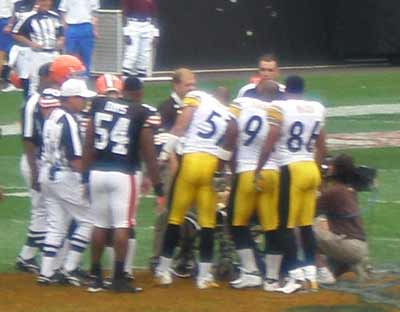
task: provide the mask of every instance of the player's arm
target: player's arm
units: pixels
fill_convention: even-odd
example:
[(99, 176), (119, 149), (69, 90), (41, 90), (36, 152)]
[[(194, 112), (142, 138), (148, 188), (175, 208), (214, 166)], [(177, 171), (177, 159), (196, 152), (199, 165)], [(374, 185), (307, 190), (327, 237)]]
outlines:
[(22, 20), (17, 23), (14, 27), (12, 33), (13, 31), (13, 39), (23, 46), (29, 47), (35, 50), (39, 50), (43, 47), (40, 44), (36, 43), (29, 39), (29, 35), (32, 30), (31, 27), (30, 23), (30, 19), (29, 17), (27, 18)]
[(34, 111), (37, 99), (38, 98), (32, 97), (28, 100), (22, 111), (22, 136), (23, 140), (22, 142), (25, 155), (26, 155), (31, 174), (31, 187), (39, 192), (40, 188), (38, 182), (38, 169), (36, 161), (37, 146), (34, 142), (35, 135), (34, 122)]
[(315, 156), (315, 160), (317, 163), (319, 168), (321, 168), (321, 164), (323, 163), (324, 158), (326, 154), (326, 134), (324, 128), (322, 128), (317, 138), (315, 145), (316, 149)]
[(268, 122), (270, 127), (268, 132), (267, 137), (263, 145), (260, 155), (256, 170), (256, 177), (260, 171), (268, 160), (272, 152), (275, 145), (278, 141), (280, 137), (281, 127), (283, 119), (282, 113), (279, 107), (275, 106), (271, 106), (271, 107), (267, 109)]
[(92, 119), (91, 118), (88, 122), (85, 139), (83, 150), (82, 159), (82, 172), (86, 172), (89, 168), (93, 160), (94, 139), (94, 128)]
[(37, 191), (40, 191), (40, 187), (38, 182), (38, 178), (39, 174), (37, 165), (36, 160), (37, 147), (32, 141), (28, 139), (24, 139), (23, 142), (23, 147), (31, 173), (31, 188)]
[[(198, 98), (194, 97), (186, 97), (183, 101), (184, 106), (181, 114), (177, 118), (174, 125), (170, 131), (168, 141), (164, 144), (163, 149), (163, 154), (169, 154), (174, 151), (179, 142), (179, 138), (184, 135), (192, 120), (194, 114), (197, 108), (200, 103)], [(164, 159), (163, 155), (161, 158)]]

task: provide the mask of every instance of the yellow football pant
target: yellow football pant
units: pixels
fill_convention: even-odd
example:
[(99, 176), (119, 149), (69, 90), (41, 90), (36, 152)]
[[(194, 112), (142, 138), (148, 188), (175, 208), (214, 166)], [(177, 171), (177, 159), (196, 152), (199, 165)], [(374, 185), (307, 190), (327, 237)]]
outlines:
[(280, 172), (280, 186), (281, 190), (280, 195), (279, 204), (282, 226), (285, 228), (293, 228), (301, 226), (308, 226), (312, 225), (315, 214), (317, 194), (321, 179), (320, 172), (317, 165), (314, 161), (303, 161), (294, 163), (281, 167)]
[(269, 231), (277, 229), (279, 221), (278, 209), (279, 187), (279, 170), (261, 170), (261, 178), (257, 183), (257, 191), (254, 185), (254, 171), (242, 172), (236, 176), (236, 182), (232, 190), (233, 194), (232, 208), (232, 226), (247, 226), (252, 216), (253, 216), (256, 212), (260, 223), (264, 231)]
[(207, 228), (214, 228), (216, 221), (216, 194), (212, 187), (213, 176), (218, 167), (218, 158), (212, 155), (205, 153), (193, 153), (189, 154), (184, 154), (181, 159), (176, 178), (171, 188), (171, 195), (169, 205), (169, 215), (168, 222), (171, 224), (181, 225), (188, 209), (194, 205), (197, 211), (199, 226)]

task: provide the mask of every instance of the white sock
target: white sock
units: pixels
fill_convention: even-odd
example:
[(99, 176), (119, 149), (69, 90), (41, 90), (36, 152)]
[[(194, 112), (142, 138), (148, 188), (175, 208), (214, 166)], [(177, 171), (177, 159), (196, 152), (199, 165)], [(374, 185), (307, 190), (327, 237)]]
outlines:
[(136, 246), (136, 239), (129, 239), (128, 242), (128, 246), (127, 253), (124, 266), (124, 272), (126, 272), (130, 274), (132, 274), (133, 265), (133, 261), (135, 256)]
[(306, 279), (313, 282), (317, 280), (317, 269), (315, 265), (304, 266), (303, 269), (304, 275)]
[(278, 254), (268, 254), (265, 256), (266, 270), (266, 278), (268, 279), (279, 280), (279, 279), (281, 264), (283, 256)]
[(42, 260), (40, 274), (47, 277), (51, 277), (54, 273), (54, 265), (55, 257), (43, 257)]
[(245, 271), (250, 273), (257, 272), (258, 272), (258, 268), (257, 267), (254, 253), (252, 249), (248, 248), (244, 249), (237, 250), (239, 256), (241, 261), (242, 266)]
[(68, 272), (72, 271), (78, 268), (82, 256), (82, 252), (79, 252), (74, 250), (70, 250), (67, 255), (64, 266), (63, 268)]
[(160, 259), (160, 261), (155, 271), (162, 272), (168, 271), (171, 266), (172, 260), (172, 258), (168, 258), (161, 256)]
[(31, 259), (35, 257), (37, 251), (37, 247), (33, 247), (26, 245), (24, 245), (19, 255), (22, 259), (27, 260)]
[(56, 256), (55, 257), (54, 266), (54, 270), (58, 270), (58, 269), (62, 268), (66, 258), (66, 256), (70, 247), (70, 241), (67, 239), (65, 239), (62, 246), (58, 251)]
[(211, 274), (211, 271), (212, 263), (207, 263), (201, 262), (200, 261), (199, 266), (198, 278), (204, 278)]

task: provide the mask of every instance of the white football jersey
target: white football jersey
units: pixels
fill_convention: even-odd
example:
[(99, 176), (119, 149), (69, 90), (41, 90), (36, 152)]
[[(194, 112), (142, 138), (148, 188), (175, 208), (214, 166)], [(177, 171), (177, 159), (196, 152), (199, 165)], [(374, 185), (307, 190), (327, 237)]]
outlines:
[[(238, 112), (237, 121), (239, 130), (239, 134), (236, 157), (236, 173), (248, 171), (253, 171), (256, 169), (261, 150), (267, 136), (269, 128), (267, 117), (265, 113), (266, 110), (271, 104), (254, 98), (242, 97), (234, 100), (231, 106), (233, 110)], [(263, 169), (278, 169), (274, 152), (268, 161), (264, 166)]]
[(292, 99), (284, 101), (274, 101), (269, 111), (269, 117), (272, 122), (276, 121), (281, 123), (281, 136), (276, 146), (277, 157), (281, 166), (296, 162), (314, 160), (314, 149), (316, 140), (320, 132), (324, 125), (325, 119), (325, 107), (320, 103), (315, 101), (299, 100)]
[(190, 124), (182, 140), (183, 144), (182, 154), (190, 153), (203, 152), (218, 156), (218, 145), (222, 140), (225, 133), (228, 121), (234, 116), (229, 111), (227, 107), (222, 104), (213, 96), (205, 92), (196, 90), (188, 93), (183, 101), (183, 106), (192, 106), (197, 107), (194, 113)]
[(79, 127), (77, 121), (71, 115), (61, 108), (56, 108), (50, 115), (48, 119), (45, 121), (43, 129), (43, 140), (42, 161), (45, 166), (51, 166), (57, 169), (69, 169), (69, 161), (78, 158), (82, 157), (82, 146)]

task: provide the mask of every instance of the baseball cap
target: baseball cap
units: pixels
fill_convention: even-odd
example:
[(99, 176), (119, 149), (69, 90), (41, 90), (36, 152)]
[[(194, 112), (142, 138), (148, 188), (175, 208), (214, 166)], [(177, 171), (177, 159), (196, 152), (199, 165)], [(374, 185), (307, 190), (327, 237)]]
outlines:
[(41, 94), (39, 99), (39, 103), (40, 107), (44, 108), (57, 107), (61, 106), (61, 104), (59, 100), (60, 95), (60, 91), (56, 89), (50, 88), (48, 88), (43, 90)]
[(123, 90), (126, 91), (137, 91), (142, 89), (143, 88), (143, 84), (141, 80), (139, 78), (135, 77), (127, 77), (124, 82), (124, 86)]
[(88, 89), (86, 83), (81, 79), (69, 79), (62, 84), (61, 89), (61, 97), (68, 97), (77, 96), (85, 98), (90, 98), (96, 96), (96, 92), (92, 91)]

